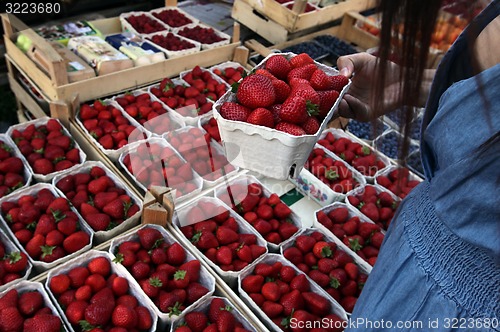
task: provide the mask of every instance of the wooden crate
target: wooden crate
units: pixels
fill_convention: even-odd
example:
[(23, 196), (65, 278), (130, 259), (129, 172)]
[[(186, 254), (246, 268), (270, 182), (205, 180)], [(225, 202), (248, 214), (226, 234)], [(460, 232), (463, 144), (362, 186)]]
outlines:
[(338, 19), (342, 18), (345, 12), (352, 11), (364, 11), (375, 7), (375, 0), (347, 0), (321, 8), (315, 11), (306, 13), (304, 11), (306, 1), (302, 0), (296, 0), (292, 11), (274, 0), (235, 0), (233, 5), (232, 16), (237, 21), (246, 26), (267, 40), (275, 44), (284, 42), (332, 25)]
[[(47, 41), (38, 35), (15, 16), (8, 14), (2, 14), (2, 21), (5, 34), (4, 38), (7, 54), (11, 63), (33, 81), (49, 100), (70, 101), (76, 93), (82, 100), (88, 100), (118, 93), (153, 83), (163, 78), (177, 75), (181, 72), (197, 65), (204, 66), (210, 66), (226, 61), (232, 60), (235, 49), (240, 46), (239, 37), (239, 25), (235, 26), (232, 43), (222, 46), (177, 58), (170, 59), (157, 63), (128, 69), (72, 83), (68, 82), (65, 65), (60, 55), (51, 47)], [(49, 75), (43, 71), (22, 51), (15, 44), (16, 36), (21, 32), (30, 38), (34, 45), (44, 53), (49, 63)], [(104, 35), (113, 34), (121, 32), (120, 21), (118, 17), (97, 20), (90, 22)]]

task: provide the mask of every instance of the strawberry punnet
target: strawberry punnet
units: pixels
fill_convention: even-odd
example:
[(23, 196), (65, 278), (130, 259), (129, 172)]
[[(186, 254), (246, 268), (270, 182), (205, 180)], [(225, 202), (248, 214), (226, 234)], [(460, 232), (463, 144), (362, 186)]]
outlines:
[(354, 306), (368, 276), (360, 271), (358, 265), (354, 263), (353, 259), (338, 247), (334, 242), (326, 241), (323, 234), (317, 231), (309, 231), (308, 233), (299, 235), (295, 240), (294, 245), (284, 250), (283, 255), (321, 287), (343, 306), (347, 312), (352, 312)]
[(239, 224), (224, 207), (211, 201), (200, 201), (196, 206), (191, 208), (186, 214), (187, 220), (192, 224), (179, 228), (185, 237), (189, 239), (193, 245), (197, 247), (209, 260), (216, 264), (224, 271), (240, 271), (266, 252), (266, 248), (258, 244), (258, 239), (256, 235), (252, 233), (243, 233), (240, 228)]
[(70, 137), (66, 135), (61, 124), (55, 119), (49, 119), (46, 124), (40, 125), (30, 124), (22, 130), (18, 129), (14, 129), (11, 134), (11, 137), (32, 168), (35, 174), (46, 175), (67, 169), (82, 162), (79, 151), (74, 142)]
[[(121, 328), (127, 330), (147, 331), (153, 326), (153, 318), (147, 308), (139, 304), (137, 298), (132, 295), (129, 283), (127, 279), (114, 273), (111, 264), (113, 263), (105, 256), (96, 256), (80, 266), (71, 267), (68, 272), (52, 276), (48, 284), (49, 289), (53, 294), (64, 312), (68, 321), (75, 330), (88, 331), (99, 328), (106, 329)], [(84, 292), (88, 292), (86, 296), (80, 295)]]
[(174, 28), (179, 27), (193, 23), (191, 19), (185, 16), (183, 13), (176, 9), (164, 9), (164, 10), (157, 12), (152, 12), (153, 16), (169, 26)]
[(418, 180), (410, 180), (410, 172), (407, 168), (399, 167), (392, 170), (386, 175), (380, 175), (376, 177), (376, 183), (386, 188), (399, 197), (402, 198), (406, 197), (410, 191), (421, 182)]
[(59, 332), (63, 327), (61, 318), (48, 307), (41, 293), (37, 290), (23, 290), (11, 289), (0, 298), (1, 307), (0, 308), (0, 330), (5, 331), (17, 331), (36, 332), (40, 331), (53, 332)]
[[(69, 202), (64, 198), (56, 196), (52, 191), (47, 188), (40, 188), (29, 194), (23, 194), (14, 201), (6, 201), (2, 203), (2, 214), (8, 226), (16, 238), (33, 260), (48, 263), (53, 262), (80, 250), (91, 243), (90, 235), (85, 231), (80, 229), (80, 223), (78, 217), (70, 208)], [(70, 229), (66, 228), (68, 223), (74, 225)]]
[(28, 257), (24, 252), (20, 251), (16, 251), (8, 248), (4, 242), (0, 241), (0, 286), (21, 278), (26, 275), (27, 269), (29, 268)]
[(4, 142), (0, 140), (0, 197), (2, 197), (9, 194), (25, 185), (27, 180), (24, 175), (24, 165), (21, 159), (13, 155), (12, 148)]
[(108, 231), (121, 224), (140, 210), (139, 206), (134, 202), (131, 196), (127, 194), (125, 190), (117, 185), (107, 174), (105, 170), (99, 166), (93, 166), (88, 170), (64, 176), (56, 183), (56, 187), (62, 191), (82, 216), (89, 226), (95, 231)]
[(212, 71), (214, 74), (221, 78), (227, 83), (230, 85), (239, 81), (242, 77), (246, 75), (245, 68), (239, 65), (234, 65), (232, 66), (228, 66), (224, 68), (213, 68)]
[(139, 34), (150, 34), (155, 32), (167, 30), (167, 28), (156, 20), (150, 17), (145, 14), (138, 15), (131, 15), (125, 18)]
[[(274, 55), (268, 58), (263, 67), (256, 70), (242, 80), (237, 88), (236, 94), (237, 102), (227, 101), (221, 105), (220, 113), (223, 118), (236, 121), (240, 121), (272, 128), (295, 136), (314, 135), (319, 131), (321, 123), (335, 103), (339, 96), (339, 92), (348, 84), (348, 80), (340, 78), (340, 75), (330, 76), (317, 67), (314, 61), (307, 54), (303, 53), (289, 59), (282, 55)], [(258, 111), (261, 118), (264, 112), (267, 120), (255, 120), (256, 116), (249, 117), (250, 113)], [(268, 114), (261, 109), (269, 110), (273, 114), (274, 124), (270, 120)], [(240, 109), (236, 113), (236, 104), (246, 108), (245, 113)]]
[(177, 242), (169, 243), (160, 231), (153, 227), (146, 226), (137, 231), (137, 238), (132, 239), (121, 242), (117, 248), (115, 262), (123, 264), (145, 292), (162, 312), (177, 315), (194, 302), (209, 292), (207, 288), (201, 284), (202, 280), (200, 279), (201, 267), (199, 260), (189, 260), (185, 249)]
[(292, 219), (292, 211), (286, 204), (281, 201), (278, 195), (274, 193), (267, 197), (264, 193), (263, 187), (258, 183), (251, 183), (247, 185), (237, 184), (231, 185), (218, 197), (246, 220), (257, 232), (263, 236), (266, 241), (277, 245), (293, 236), (299, 229)]
[(332, 312), (331, 301), (325, 297), (314, 292), (305, 274), (298, 272), (286, 263), (279, 261), (273, 263), (261, 262), (256, 264), (251, 274), (241, 279), (241, 284), (242, 288), (254, 302), (273, 322), (277, 326), (284, 331), (289, 331), (291, 327), (290, 323), (307, 317), (309, 324), (326, 319), (342, 320)]

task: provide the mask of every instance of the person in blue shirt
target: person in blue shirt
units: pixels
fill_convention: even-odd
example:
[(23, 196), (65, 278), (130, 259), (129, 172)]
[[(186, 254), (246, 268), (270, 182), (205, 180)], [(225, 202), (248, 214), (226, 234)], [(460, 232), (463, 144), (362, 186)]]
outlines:
[[(369, 121), (393, 109), (406, 109), (405, 123), (410, 123), (413, 107), (426, 107), (421, 130), (421, 157), (426, 178), (402, 202), (389, 228), (376, 263), (356, 304), (347, 331), (500, 331), (500, 71), (500, 0), (494, 0), (488, 3), (471, 0), (466, 3), (471, 13), (478, 4), (486, 7), (470, 23), (444, 56), (436, 70), (426, 68), (428, 50), (432, 34), (442, 1), (392, 0), (380, 0), (380, 6), (383, 16), (378, 57), (365, 53), (340, 57), (337, 63), (340, 73), (352, 79), (352, 86), (339, 107), (340, 115), (364, 121)], [(396, 23), (405, 23), (398, 43), (394, 43), (393, 29)], [(407, 151), (407, 139), (401, 148), (403, 156)]]

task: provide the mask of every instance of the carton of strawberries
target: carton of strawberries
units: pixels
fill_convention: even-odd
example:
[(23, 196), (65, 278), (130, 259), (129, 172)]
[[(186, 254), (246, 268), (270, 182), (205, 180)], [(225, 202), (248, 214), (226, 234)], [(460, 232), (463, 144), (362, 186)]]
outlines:
[(13, 192), (30, 184), (32, 179), (32, 174), (29, 169), (26, 159), (22, 156), (10, 141), (6, 135), (0, 133), (0, 198)]
[(28, 259), (26, 253), (17, 248), (13, 242), (4, 233), (0, 233), (0, 291), (7, 288), (21, 280), (26, 280), (29, 276), (32, 269), (32, 265)]
[[(251, 72), (222, 97), (214, 106), (214, 116), (219, 124), (222, 139), (226, 144), (226, 151), (231, 160), (236, 159), (236, 165), (249, 169), (274, 178), (285, 179), (289, 176), (294, 177), (299, 173), (312, 147), (318, 139), (319, 135), (333, 115), (344, 93), (348, 90), (350, 83), (349, 79), (341, 75), (334, 69), (316, 62), (308, 54), (274, 53), (267, 57)], [(227, 143), (235, 144), (239, 149), (228, 149)]]

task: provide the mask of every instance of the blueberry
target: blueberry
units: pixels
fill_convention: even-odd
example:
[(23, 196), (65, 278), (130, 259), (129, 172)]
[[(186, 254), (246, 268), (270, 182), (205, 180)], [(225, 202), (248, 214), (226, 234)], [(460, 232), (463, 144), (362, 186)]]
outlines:
[(291, 52), (297, 54), (303, 53), (307, 53), (310, 57), (316, 60), (328, 55), (328, 50), (324, 48), (321, 44), (313, 41), (309, 41), (290, 46), (283, 49), (282, 48), (282, 52)]
[(367, 140), (372, 140), (376, 137), (383, 133), (384, 131), (388, 129), (388, 126), (379, 121), (380, 122), (376, 122), (376, 132), (374, 130), (372, 122), (361, 122), (353, 120), (350, 120), (347, 126), (347, 130), (351, 133), (359, 138)]
[(419, 117), (413, 121), (411, 125), (410, 137), (415, 140), (420, 140), (420, 132), (422, 124), (422, 117)]
[[(389, 133), (384, 135), (377, 139), (376, 144), (376, 148), (384, 154), (389, 157), (393, 159), (397, 159), (399, 155), (399, 151), (400, 143), (402, 143), (402, 136), (393, 131)], [(416, 150), (416, 146), (410, 143), (409, 151), (410, 153)]]
[(320, 44), (330, 52), (330, 54), (336, 56), (336, 57), (346, 55), (353, 54), (358, 52), (353, 46), (333, 36), (329, 35), (321, 35), (314, 38), (314, 40)]
[(422, 177), (424, 177), (424, 173), (423, 168), (421, 161), (421, 157), (420, 150), (418, 150), (408, 156), (406, 160), (408, 166), (413, 172)]

